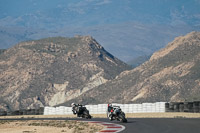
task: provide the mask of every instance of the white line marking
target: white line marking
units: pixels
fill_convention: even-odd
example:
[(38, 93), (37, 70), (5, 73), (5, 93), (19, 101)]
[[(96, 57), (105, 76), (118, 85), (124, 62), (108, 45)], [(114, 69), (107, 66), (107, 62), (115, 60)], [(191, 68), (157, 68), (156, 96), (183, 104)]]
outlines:
[(123, 125), (112, 123), (97, 121), (89, 121), (91, 122), (86, 121), (89, 123), (94, 123), (104, 126), (104, 128), (100, 131), (96, 133), (104, 133), (102, 132), (107, 133), (117, 133), (123, 131), (125, 128)]

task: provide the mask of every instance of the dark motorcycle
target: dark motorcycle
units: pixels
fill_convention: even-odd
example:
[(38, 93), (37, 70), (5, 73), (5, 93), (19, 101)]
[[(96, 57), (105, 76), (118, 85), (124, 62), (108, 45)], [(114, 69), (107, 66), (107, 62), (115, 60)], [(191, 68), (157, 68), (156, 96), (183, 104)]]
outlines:
[(83, 118), (90, 119), (93, 117), (89, 114), (89, 110), (87, 110), (87, 108), (81, 105), (79, 105), (72, 108), (72, 110), (74, 115), (78, 114), (77, 115), (77, 117), (82, 117)]
[(117, 120), (123, 122), (127, 122), (127, 120), (125, 116), (125, 114), (121, 109), (119, 106), (112, 106), (114, 107), (109, 107), (108, 109), (108, 113), (107, 114), (108, 118), (112, 121), (113, 120)]

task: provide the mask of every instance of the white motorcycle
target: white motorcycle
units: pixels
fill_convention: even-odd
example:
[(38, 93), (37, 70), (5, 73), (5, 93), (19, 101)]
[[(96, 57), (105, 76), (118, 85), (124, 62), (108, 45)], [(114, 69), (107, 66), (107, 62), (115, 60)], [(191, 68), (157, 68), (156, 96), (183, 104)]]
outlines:
[(110, 120), (112, 121), (113, 120), (117, 120), (123, 122), (127, 122), (127, 120), (125, 116), (125, 113), (121, 110), (120, 106), (111, 106), (113, 107), (108, 107), (107, 115)]

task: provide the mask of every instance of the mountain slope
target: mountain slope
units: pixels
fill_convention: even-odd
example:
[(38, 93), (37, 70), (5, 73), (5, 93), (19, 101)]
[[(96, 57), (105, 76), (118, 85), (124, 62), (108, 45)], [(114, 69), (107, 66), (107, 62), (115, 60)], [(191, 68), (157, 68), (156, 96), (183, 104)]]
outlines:
[[(115, 79), (106, 83), (101, 85), (78, 98), (71, 101), (75, 102), (82, 103), (84, 104), (89, 103), (101, 103), (116, 102), (120, 103), (139, 102), (146, 102), (169, 101), (175, 101), (196, 100), (200, 100), (199, 96), (200, 92), (200, 72), (199, 68), (200, 64), (200, 32), (191, 32), (185, 36), (177, 37), (174, 41), (170, 43), (164, 48), (156, 52), (151, 56), (150, 60), (146, 62), (140, 66), (132, 70), (123, 72)], [(63, 104), (65, 105), (71, 103), (70, 102)]]
[(61, 37), (49, 38), (21, 43), (7, 50), (0, 55), (0, 99), (2, 108), (8, 108), (13, 109), (37, 107), (39, 106), (48, 105), (53, 106), (64, 102), (76, 97), (101, 84), (113, 79), (121, 72), (129, 68), (130, 67), (110, 54), (90, 36), (78, 36), (73, 38), (65, 38)]

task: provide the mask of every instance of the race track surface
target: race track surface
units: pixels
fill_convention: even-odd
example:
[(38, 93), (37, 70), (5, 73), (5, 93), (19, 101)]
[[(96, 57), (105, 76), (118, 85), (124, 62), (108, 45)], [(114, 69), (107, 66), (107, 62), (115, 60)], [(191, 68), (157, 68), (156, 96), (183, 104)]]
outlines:
[(139, 119), (129, 119), (129, 122), (125, 124), (120, 124), (123, 125), (127, 128), (122, 132), (125, 133), (200, 133), (200, 119), (187, 119), (179, 118), (181, 119), (169, 118), (162, 119), (160, 118), (152, 118), (144, 119), (146, 118), (141, 119), (137, 118)]
[[(11, 120), (67, 120), (94, 121), (100, 121), (118, 124), (125, 126), (125, 130), (124, 130), (120, 133), (200, 133), (200, 119), (194, 119), (196, 118), (191, 119), (187, 118), (139, 118), (133, 119), (135, 118), (129, 118), (127, 123), (122, 123), (118, 121), (109, 121), (108, 119), (102, 118), (94, 118), (90, 120), (79, 118), (28, 118), (24, 118), (22, 119), (8, 119)], [(7, 119), (3, 119), (1, 118), (0, 120), (9, 120)]]

